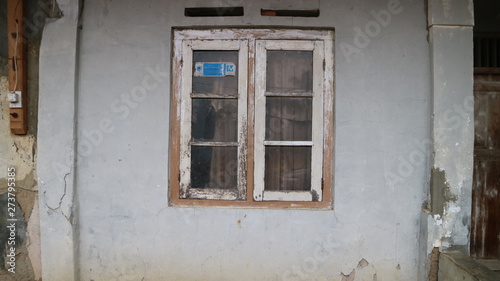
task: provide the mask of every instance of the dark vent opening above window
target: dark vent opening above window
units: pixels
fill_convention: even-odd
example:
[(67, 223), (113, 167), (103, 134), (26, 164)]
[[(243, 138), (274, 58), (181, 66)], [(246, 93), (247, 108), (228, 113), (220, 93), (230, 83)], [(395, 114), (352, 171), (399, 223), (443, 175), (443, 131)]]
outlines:
[(265, 9), (261, 9), (261, 15), (264, 16), (268, 16), (289, 17), (319, 17), (320, 12), (318, 9), (308, 10), (279, 10)]
[(200, 8), (202, 7), (197, 7), (195, 8), (185, 8), (185, 16), (190, 17), (224, 17), (239, 16), (243, 16), (244, 14), (244, 8), (242, 7), (206, 7)]
[(478, 34), (474, 36), (474, 67), (491, 68), (500, 68), (500, 34)]

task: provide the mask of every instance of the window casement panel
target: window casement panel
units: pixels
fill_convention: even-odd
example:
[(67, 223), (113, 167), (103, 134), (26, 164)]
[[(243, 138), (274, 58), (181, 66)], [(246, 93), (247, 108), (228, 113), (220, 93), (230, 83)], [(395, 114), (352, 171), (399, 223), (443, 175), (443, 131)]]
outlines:
[[(182, 40), (182, 57), (181, 70), (182, 76), (180, 110), (180, 159), (179, 164), (180, 174), (179, 198), (187, 199), (244, 200), (246, 196), (246, 162), (247, 100), (248, 48), (248, 40)], [(204, 63), (216, 65), (223, 63), (232, 63), (237, 67), (234, 77), (216, 77), (196, 75), (196, 63)]]
[(324, 41), (304, 40), (256, 40), (255, 113), (255, 135), (254, 158), (255, 164), (253, 197), (255, 201), (322, 201), (323, 139), (324, 135), (323, 108), (324, 86)]

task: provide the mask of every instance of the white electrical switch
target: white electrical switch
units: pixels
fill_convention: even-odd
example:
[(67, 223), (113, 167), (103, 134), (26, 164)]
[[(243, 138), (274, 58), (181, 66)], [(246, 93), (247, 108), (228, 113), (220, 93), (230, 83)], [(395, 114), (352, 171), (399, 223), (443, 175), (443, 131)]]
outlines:
[(18, 96), (15, 92), (12, 92), (8, 93), (8, 101), (12, 103), (14, 103), (18, 102)]
[(22, 96), (20, 91), (13, 91), (8, 93), (8, 97), (9, 105), (10, 108), (22, 108)]

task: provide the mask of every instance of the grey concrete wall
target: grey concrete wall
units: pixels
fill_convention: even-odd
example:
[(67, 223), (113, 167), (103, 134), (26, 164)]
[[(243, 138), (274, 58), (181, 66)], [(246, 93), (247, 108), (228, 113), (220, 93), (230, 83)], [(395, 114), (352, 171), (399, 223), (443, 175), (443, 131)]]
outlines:
[[(131, 1), (87, 1), (83, 13), (81, 34), (77, 36), (75, 15), (79, 12), (77, 1), (58, 1), (69, 4), (62, 8), (65, 18), (51, 25), (44, 35), (41, 76), (44, 84), (40, 106), (40, 142), (39, 173), (45, 192), (41, 204), (43, 251), (45, 280), (156, 280), (425, 280), (422, 255), (427, 249), (426, 233), (421, 228), (421, 206), (426, 201), (430, 171), (431, 127), (431, 62), (427, 28), (427, 16), (423, 1), (294, 1)], [(223, 208), (176, 208), (168, 206), (168, 144), (170, 96), (171, 27), (195, 25), (247, 25), (326, 26), (335, 28), (335, 192), (334, 211), (276, 210)], [(244, 5), (246, 16), (222, 18), (188, 18), (183, 16), (184, 7), (226, 5)], [(260, 16), (260, 8), (320, 8), (319, 18), (284, 18)], [(146, 76), (157, 82), (144, 99), (134, 99), (131, 93), (135, 86), (141, 86)], [(379, 19), (380, 10), (391, 17)], [(64, 270), (56, 270), (62, 263)]]

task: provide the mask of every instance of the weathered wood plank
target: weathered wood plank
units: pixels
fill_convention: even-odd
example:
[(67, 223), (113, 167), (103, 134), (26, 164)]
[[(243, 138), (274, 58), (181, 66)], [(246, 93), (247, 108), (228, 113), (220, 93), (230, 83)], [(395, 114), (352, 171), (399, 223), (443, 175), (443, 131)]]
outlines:
[(475, 98), (475, 142), (474, 159), (472, 205), (471, 240), (471, 255), (477, 258), (496, 259), (500, 259), (500, 91), (500, 75), (487, 74), (479, 75), (476, 70), (475, 79), (475, 90), (474, 94)]
[(10, 121), (11, 133), (21, 135), (27, 134), (28, 129), (27, 106), (28, 101), (27, 88), (27, 77), (26, 42), (24, 34), (23, 14), (24, 12), (24, 1), (20, 0), (9, 0), (7, 3), (7, 21), (8, 37), (9, 75), (9, 91), (20, 91), (22, 96), (22, 108), (10, 108)]

